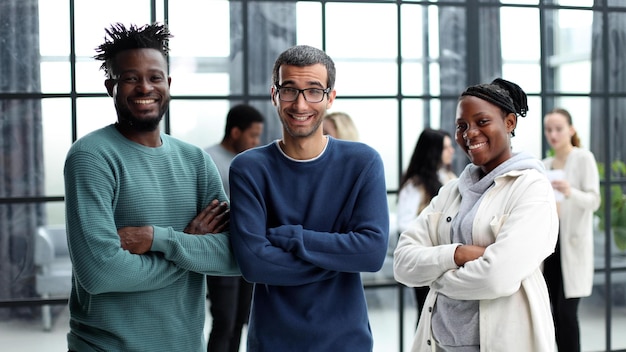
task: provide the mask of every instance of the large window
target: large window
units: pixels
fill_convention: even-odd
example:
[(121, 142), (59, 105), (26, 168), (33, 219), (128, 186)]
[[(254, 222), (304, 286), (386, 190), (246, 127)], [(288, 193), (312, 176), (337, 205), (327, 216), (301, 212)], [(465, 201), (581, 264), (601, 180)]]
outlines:
[[(558, 105), (571, 111), (584, 148), (592, 150), (603, 169), (602, 187), (605, 204), (617, 204), (598, 214), (595, 238), (596, 274), (593, 295), (582, 300), (580, 311), (583, 350), (594, 351), (626, 348), (626, 337), (615, 331), (626, 324), (626, 229), (620, 208), (612, 191), (626, 188), (625, 172), (613, 166), (626, 159), (625, 131), (626, 91), (623, 45), (626, 40), (626, 5), (621, 0), (547, 0), (363, 1), (217, 0), (157, 1), (27, 0), (0, 3), (0, 188), (0, 325), (19, 319), (39, 319), (43, 300), (63, 308), (68, 294), (46, 296), (37, 291), (36, 230), (42, 226), (64, 225), (63, 165), (66, 152), (75, 140), (116, 120), (114, 107), (104, 88), (104, 74), (93, 57), (95, 47), (103, 41), (105, 28), (114, 22), (143, 24), (155, 21), (168, 23), (172, 33), (170, 63), (172, 101), (162, 127), (165, 132), (204, 148), (221, 140), (228, 107), (242, 101), (252, 104), (267, 116), (264, 143), (280, 137), (282, 129), (269, 100), (271, 70), (275, 57), (290, 45), (307, 44), (324, 49), (335, 61), (337, 68), (337, 99), (331, 110), (346, 112), (355, 120), (361, 140), (379, 151), (384, 161), (392, 220), (399, 180), (421, 131), (428, 126), (452, 131), (457, 97), (465, 86), (502, 77), (518, 83), (529, 95), (529, 115), (518, 124), (513, 150), (527, 150), (540, 159), (548, 152), (542, 131), (542, 115)], [(394, 283), (391, 271), (391, 250), (382, 272), (365, 277), (375, 338), (385, 336), (376, 348), (381, 351), (409, 349), (416, 318), (412, 292)], [(457, 175), (468, 160), (457, 149), (454, 166)]]

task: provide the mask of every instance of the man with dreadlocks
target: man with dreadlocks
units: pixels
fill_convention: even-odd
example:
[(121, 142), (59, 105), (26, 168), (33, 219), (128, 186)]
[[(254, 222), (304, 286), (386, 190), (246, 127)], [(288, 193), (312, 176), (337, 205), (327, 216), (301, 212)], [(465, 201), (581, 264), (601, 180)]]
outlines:
[(520, 115), (524, 117), (528, 109), (526, 94), (517, 84), (497, 78), (491, 83), (468, 87), (460, 96), (456, 111), (456, 142), (472, 161), (456, 180), (448, 182), (409, 228), (401, 234), (394, 256), (394, 275), (399, 282), (411, 287), (430, 286), (412, 348), (413, 352), (439, 351), (464, 352), (493, 351), (522, 352), (547, 352), (555, 350), (555, 339), (547, 288), (541, 270), (541, 263), (554, 251), (559, 224), (553, 192), (540, 161), (528, 153), (511, 151), (511, 141)]
[(64, 171), (66, 195), (66, 219), (69, 247), (73, 265), (73, 276), (70, 300), (70, 331), (68, 335), (69, 351), (203, 351), (207, 348), (203, 332), (205, 315), (205, 275), (241, 275), (229, 245), (229, 216), (227, 198), (217, 169), (211, 158), (199, 148), (159, 132), (159, 124), (168, 107), (170, 81), (166, 58), (170, 33), (164, 25), (157, 24), (127, 27), (119, 23), (106, 30), (108, 37), (97, 49), (95, 59), (103, 61), (102, 68), (106, 72), (105, 86), (114, 103), (117, 113), (117, 122), (88, 134), (74, 143), (68, 152)]

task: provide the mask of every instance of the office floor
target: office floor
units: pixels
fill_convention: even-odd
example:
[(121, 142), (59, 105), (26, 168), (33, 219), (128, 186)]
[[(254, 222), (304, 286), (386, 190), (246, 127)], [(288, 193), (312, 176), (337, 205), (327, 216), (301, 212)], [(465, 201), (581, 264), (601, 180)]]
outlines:
[[(63, 307), (59, 313), (54, 317), (52, 332), (43, 332), (40, 320), (34, 321), (17, 320), (7, 321), (0, 321), (0, 344), (2, 350), (26, 352), (55, 351), (67, 351), (65, 336), (67, 332), (69, 315), (67, 308)], [(397, 312), (397, 289), (381, 289), (375, 295), (367, 294), (370, 302), (370, 319), (375, 342), (374, 352), (380, 352), (399, 351), (398, 341), (399, 337), (399, 324)], [(585, 352), (604, 351), (605, 341), (605, 318), (603, 302), (601, 295), (595, 294), (582, 301), (579, 313), (581, 324), (582, 346)], [(612, 346), (614, 351), (626, 351), (626, 323), (626, 306), (618, 306), (611, 311), (613, 319)], [(410, 348), (415, 320), (414, 308), (410, 291), (406, 290), (406, 299), (408, 303), (404, 321), (404, 350), (408, 352)], [(208, 337), (210, 323), (210, 313), (204, 330)], [(246, 351), (244, 342), (240, 351)]]

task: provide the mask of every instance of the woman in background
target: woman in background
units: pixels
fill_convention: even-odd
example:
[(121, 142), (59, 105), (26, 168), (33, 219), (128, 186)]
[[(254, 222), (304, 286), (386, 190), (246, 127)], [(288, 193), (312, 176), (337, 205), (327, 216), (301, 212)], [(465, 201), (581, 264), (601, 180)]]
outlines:
[(552, 180), (552, 187), (562, 195), (557, 205), (560, 223), (559, 237), (555, 252), (544, 262), (544, 274), (550, 295), (558, 349), (562, 352), (577, 352), (581, 350), (578, 314), (578, 308), (580, 297), (590, 296), (592, 291), (594, 267), (593, 248), (593, 213), (600, 206), (599, 177), (596, 162), (593, 154), (586, 150), (580, 149), (580, 141), (572, 124), (572, 117), (566, 109), (556, 108), (544, 116), (544, 134), (555, 155), (542, 160), (548, 170), (562, 170), (565, 177)]
[(334, 112), (326, 115), (323, 122), (323, 132), (325, 135), (329, 135), (335, 138), (340, 139), (352, 141), (359, 141), (359, 135), (356, 126), (351, 118), (348, 114), (341, 112)]
[[(441, 130), (425, 129), (420, 135), (416, 144), (408, 166), (401, 180), (397, 206), (397, 219), (398, 231), (401, 233), (408, 229), (410, 225), (438, 192), (441, 186), (457, 176), (450, 170), (454, 154), (454, 147), (449, 133)], [(429, 287), (415, 287), (414, 291), (418, 309), (417, 314), (418, 322)]]

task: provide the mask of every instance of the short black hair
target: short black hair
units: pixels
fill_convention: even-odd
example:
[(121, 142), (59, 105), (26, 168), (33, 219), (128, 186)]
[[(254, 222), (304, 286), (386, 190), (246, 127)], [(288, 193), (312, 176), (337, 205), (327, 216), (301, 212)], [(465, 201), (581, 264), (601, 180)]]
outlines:
[(232, 129), (236, 127), (243, 131), (250, 127), (254, 123), (264, 123), (264, 118), (260, 111), (253, 107), (249, 105), (245, 104), (240, 104), (232, 107), (227, 114), (225, 130), (225, 137), (229, 136)]
[(127, 29), (122, 23), (115, 23), (109, 28), (105, 30), (106, 34), (104, 43), (100, 45), (95, 49), (97, 53), (94, 57), (94, 59), (103, 61), (101, 68), (109, 78), (113, 78), (113, 62), (117, 54), (123, 51), (131, 49), (142, 49), (144, 48), (155, 49), (162, 53), (165, 58), (169, 51), (169, 38), (172, 37), (166, 25), (157, 23), (145, 25), (140, 27), (132, 24)]

